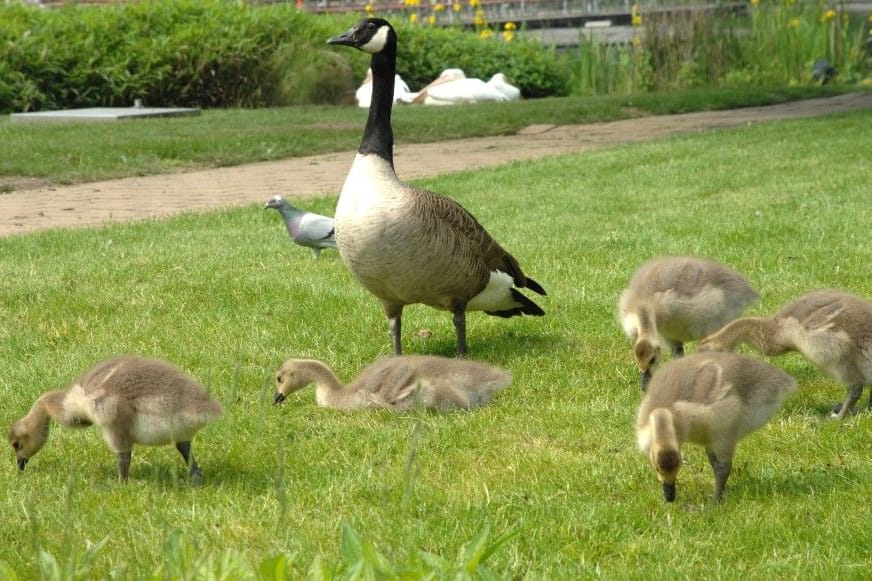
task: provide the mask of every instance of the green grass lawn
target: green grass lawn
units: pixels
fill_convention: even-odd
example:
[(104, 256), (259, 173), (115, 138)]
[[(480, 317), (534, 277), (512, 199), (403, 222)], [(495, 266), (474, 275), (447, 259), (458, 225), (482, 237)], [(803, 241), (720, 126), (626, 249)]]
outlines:
[[(200, 489), (187, 486), (180, 457), (172, 448), (135, 448), (128, 485), (115, 482), (115, 458), (96, 430), (54, 430), (46, 448), (18, 475), (10, 448), (0, 469), (0, 560), (27, 580), (50, 568), (52, 554), (62, 565), (95, 543), (91, 576), (139, 577), (182, 570), (191, 579), (201, 569), (239, 579), (245, 566), (285, 553), (295, 578), (311, 570), (325, 578), (359, 554), (375, 568), (371, 543), (398, 572), (427, 570), (422, 550), (454, 563), (461, 546), (490, 530), (488, 543), (517, 530), (485, 563), (490, 570), (509, 578), (645, 577), (858, 578), (868, 576), (872, 424), (868, 411), (837, 424), (825, 416), (845, 390), (796, 355), (771, 360), (797, 378), (801, 386), (769, 424), (740, 444), (724, 503), (710, 505), (713, 479), (702, 449), (687, 446), (675, 504), (665, 504), (655, 474), (635, 447), (634, 424), (640, 394), (629, 346), (616, 321), (616, 300), (636, 266), (655, 254), (693, 254), (720, 260), (746, 274), (763, 298), (749, 313), (763, 314), (809, 289), (835, 286), (872, 298), (872, 207), (869, 196), (872, 111), (815, 119), (781, 122), (681, 137), (420, 181), (462, 202), (550, 293), (540, 301), (547, 317), (502, 320), (474, 313), (468, 317), (470, 356), (513, 370), (515, 382), (488, 407), (472, 413), (445, 414), (368, 412), (345, 414), (315, 407), (312, 389), (291, 397), (280, 407), (271, 405), (271, 373), (285, 357), (322, 358), (345, 380), (390, 348), (388, 328), (378, 303), (354, 282), (335, 252), (324, 251), (320, 260), (290, 243), (277, 215), (259, 206), (100, 228), (48, 232), (0, 239), (0, 425), (9, 426), (46, 389), (62, 386), (96, 361), (117, 353), (134, 352), (168, 358), (206, 383), (225, 404), (225, 417), (198, 434), (193, 447), (207, 479)], [(451, 355), (455, 336), (450, 316), (418, 305), (405, 310), (406, 352)], [(335, 199), (307, 201), (311, 210), (331, 214)], [(358, 532), (364, 549), (340, 535), (344, 522)], [(474, 571), (473, 544), (460, 556)]]
[[(63, 184), (222, 166), (355, 149), (368, 111), (353, 107), (317, 107), (313, 106), (249, 110), (205, 110), (200, 116), (99, 123), (11, 123), (8, 116), (0, 119), (0, 193), (4, 192), (3, 177), (27, 176)], [(664, 94), (590, 98), (572, 97), (529, 100), (515, 103), (464, 106), (462, 114), (448, 114), (440, 107), (396, 107), (393, 118), (395, 131), (406, 143), (515, 133), (527, 125), (538, 123), (562, 124), (599, 122), (636, 116), (761, 105), (846, 92), (846, 87), (820, 87), (695, 89)]]

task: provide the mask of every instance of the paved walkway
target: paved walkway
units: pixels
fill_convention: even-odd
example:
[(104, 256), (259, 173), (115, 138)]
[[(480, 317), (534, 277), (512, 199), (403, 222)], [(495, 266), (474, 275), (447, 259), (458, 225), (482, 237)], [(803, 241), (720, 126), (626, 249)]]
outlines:
[[(291, 199), (338, 194), (355, 152), (329, 154), (194, 172), (112, 180), (65, 187), (51, 187), (16, 191), (0, 195), (0, 237), (50, 228), (91, 226), (113, 221), (161, 217), (188, 211), (198, 211), (265, 201), (277, 192)], [(853, 93), (835, 97), (794, 102), (779, 105), (722, 111), (646, 117), (607, 123), (569, 126), (538, 125), (529, 127), (517, 135), (458, 140), (427, 144), (398, 145), (394, 153), (398, 175), (407, 180), (474, 168), (479, 168), (673, 135), (782, 119), (800, 118), (872, 108), (872, 93)]]

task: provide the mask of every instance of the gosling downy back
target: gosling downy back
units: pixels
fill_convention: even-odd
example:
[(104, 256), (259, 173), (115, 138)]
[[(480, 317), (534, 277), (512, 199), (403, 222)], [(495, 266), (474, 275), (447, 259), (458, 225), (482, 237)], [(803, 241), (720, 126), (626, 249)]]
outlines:
[(734, 270), (717, 262), (695, 257), (660, 257), (649, 261), (636, 270), (628, 286), (621, 295), (618, 307), (618, 317), (624, 331), (634, 342), (633, 357), (642, 375), (642, 387), (644, 391), (654, 369), (662, 361), (662, 348), (669, 348), (673, 357), (680, 357), (684, 352), (684, 343), (702, 338), (740, 315), (750, 305), (758, 300), (759, 296), (744, 277)]
[(455, 201), (432, 192), (412, 187), (399, 180), (393, 167), (393, 131), (390, 123), (398, 37), (388, 21), (366, 17), (346, 33), (328, 40), (333, 44), (353, 47), (372, 55), (373, 95), (361, 144), (342, 190), (335, 215), (337, 245), (343, 260), (357, 280), (380, 300), (390, 325), (394, 355), (401, 355), (401, 318), (404, 305), (420, 303), (452, 312), (457, 338), (457, 354), (466, 354), (466, 310), (480, 310), (495, 316), (510, 317), (524, 314), (540, 316), (545, 312), (520, 291), (524, 288), (545, 295), (544, 289), (522, 271), (517, 260), (497, 243), (473, 216)]
[(747, 435), (763, 426), (781, 406), (786, 397), (796, 389), (796, 381), (786, 373), (758, 359), (733, 353), (695, 353), (668, 363), (652, 378), (638, 413), (636, 430), (639, 449), (647, 455), (662, 484), (665, 499), (670, 503), (675, 497), (675, 483), (681, 464), (681, 447), (686, 442), (702, 445), (705, 449), (715, 478), (714, 500), (721, 500), (738, 442)]
[[(862, 297), (839, 290), (826, 289), (809, 292), (784, 305), (778, 312), (768, 317), (748, 317), (735, 320), (717, 332), (705, 338), (700, 344), (700, 350), (731, 351), (744, 342), (766, 355), (776, 356), (789, 351), (798, 352), (848, 388), (845, 400), (833, 408), (833, 417), (841, 419), (851, 412), (862, 393), (864, 385), (872, 384), (872, 303)], [(868, 407), (872, 408), (872, 393)]]
[(366, 408), (379, 408), (395, 410), (406, 410), (416, 408), (438, 410), (473, 409), (487, 404), (495, 394), (509, 385), (512, 379), (511, 373), (480, 362), (431, 356), (399, 356), (379, 359), (365, 369), (346, 387), (325, 364), (317, 360), (293, 359), (286, 360), (276, 372), (276, 403), (281, 403), (287, 395), (312, 383), (316, 383), (316, 398), (318, 405), (343, 410)]
[(190, 468), (192, 478), (199, 480), (203, 476), (190, 451), (190, 441), (197, 431), (223, 413), (223, 407), (198, 382), (166, 361), (133, 356), (121, 356), (100, 362), (77, 378), (68, 389), (49, 391), (38, 398), (28, 414), (13, 424), (9, 436), (10, 443), (15, 451), (19, 469), (23, 471), (27, 463), (45, 444), (48, 438), (50, 419), (66, 427), (84, 427), (95, 425), (101, 428), (105, 441), (118, 455), (118, 471), (121, 481), (127, 478), (133, 444), (156, 445), (175, 444)]

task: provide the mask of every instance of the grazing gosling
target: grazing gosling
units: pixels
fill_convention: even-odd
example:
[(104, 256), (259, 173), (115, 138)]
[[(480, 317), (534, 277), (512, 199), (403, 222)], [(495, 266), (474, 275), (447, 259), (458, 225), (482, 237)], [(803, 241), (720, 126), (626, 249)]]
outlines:
[(785, 398), (797, 388), (794, 379), (784, 372), (764, 362), (747, 356), (730, 353), (698, 353), (669, 362), (653, 377), (638, 413), (636, 432), (639, 450), (647, 454), (662, 484), (665, 501), (672, 502), (675, 498), (675, 483), (681, 464), (681, 447), (686, 441), (704, 446), (715, 477), (714, 500), (718, 501), (722, 498), (738, 442), (745, 436), (763, 426), (780, 407)]
[(644, 392), (656, 366), (662, 361), (661, 345), (667, 346), (675, 358), (684, 354), (684, 343), (702, 338), (737, 317), (751, 304), (759, 299), (758, 294), (741, 274), (719, 263), (695, 257), (661, 257), (649, 261), (636, 270), (628, 286), (620, 296), (618, 308), (619, 320), (624, 331), (634, 342), (633, 356), (641, 375), (641, 387)]
[[(832, 417), (842, 419), (851, 412), (862, 393), (864, 385), (872, 383), (872, 302), (858, 296), (837, 290), (817, 290), (803, 295), (785, 305), (771, 317), (748, 317), (735, 320), (700, 343), (700, 349), (716, 351), (731, 351), (744, 342), (766, 355), (775, 356), (791, 351), (797, 351), (838, 381), (847, 386), (846, 399), (833, 407)], [(872, 410), (872, 392), (868, 408)]]
[(316, 401), (319, 406), (343, 410), (366, 408), (380, 408), (398, 410), (421, 408), (438, 410), (473, 409), (487, 404), (497, 392), (508, 386), (512, 379), (511, 373), (480, 362), (432, 356), (397, 356), (379, 359), (363, 370), (357, 378), (346, 387), (324, 363), (315, 360), (291, 359), (284, 362), (276, 373), (276, 404), (283, 402), (287, 395), (312, 383), (316, 383)]
[(61, 425), (76, 428), (96, 425), (102, 429), (105, 441), (117, 454), (119, 480), (127, 481), (133, 444), (160, 445), (174, 443), (189, 467), (192, 481), (202, 481), (202, 473), (191, 452), (191, 439), (198, 430), (222, 414), (223, 408), (199, 383), (166, 361), (132, 356), (121, 356), (98, 363), (79, 377), (69, 389), (48, 391), (40, 397), (25, 416), (13, 424), (8, 438), (15, 452), (19, 470), (23, 471), (27, 463), (44, 445), (48, 439), (50, 419)]

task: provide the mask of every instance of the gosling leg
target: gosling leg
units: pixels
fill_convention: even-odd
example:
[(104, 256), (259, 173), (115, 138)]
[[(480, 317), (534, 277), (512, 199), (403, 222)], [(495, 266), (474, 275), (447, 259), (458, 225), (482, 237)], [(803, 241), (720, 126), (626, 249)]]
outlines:
[(191, 441), (185, 441), (183, 442), (177, 442), (176, 447), (183, 457), (187, 466), (189, 467), (190, 477), (192, 481), (198, 484), (202, 482), (203, 476), (201, 469), (197, 464), (191, 451)]
[[(834, 406), (831, 418), (842, 420), (849, 414), (862, 394), (863, 387), (863, 383), (859, 383), (849, 387), (846, 399), (843, 403)], [(872, 398), (872, 394), (870, 394), (870, 398)]]
[(716, 454), (711, 450), (706, 450), (707, 455), (714, 474), (715, 482), (715, 490), (712, 498), (716, 502), (720, 502), (723, 496), (727, 480), (731, 472), (732, 464), (732, 460), (730, 459), (723, 461), (719, 460)]

